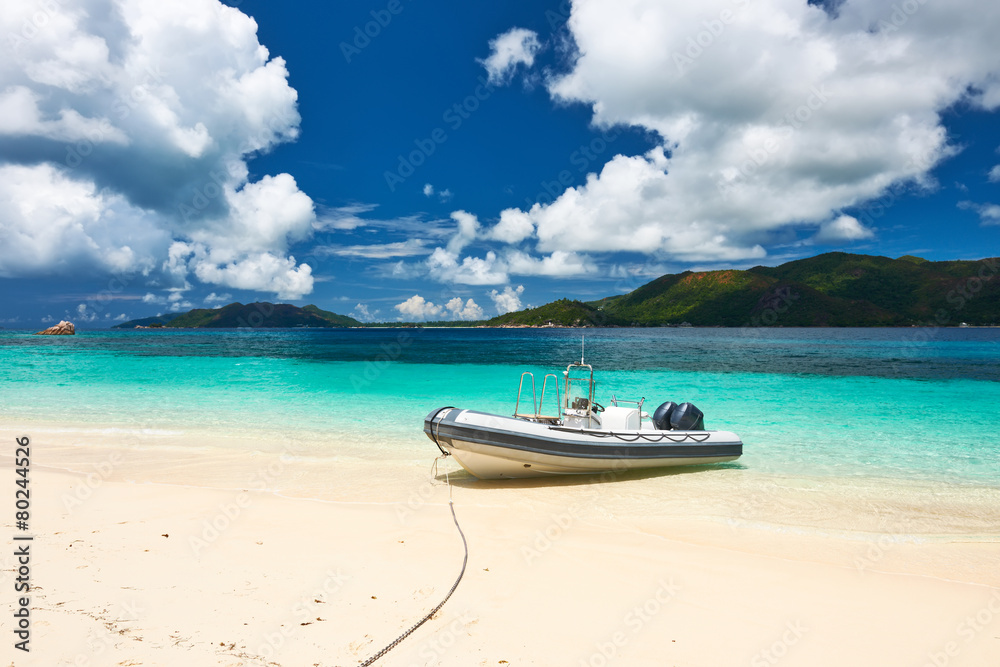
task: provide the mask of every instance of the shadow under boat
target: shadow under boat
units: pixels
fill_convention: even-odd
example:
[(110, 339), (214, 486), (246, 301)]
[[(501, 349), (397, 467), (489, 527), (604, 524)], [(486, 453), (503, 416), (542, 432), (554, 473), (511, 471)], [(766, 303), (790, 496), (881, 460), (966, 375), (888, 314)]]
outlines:
[(523, 489), (553, 487), (569, 487), (595, 485), (623, 481), (634, 481), (662, 477), (670, 477), (702, 472), (729, 470), (744, 470), (749, 469), (744, 463), (730, 462), (674, 467), (635, 469), (576, 474), (565, 474), (536, 477), (493, 479), (480, 479), (463, 469), (447, 473), (439, 472), (434, 476), (435, 480), (443, 483), (447, 481), (454, 486), (471, 489), (485, 490), (494, 489)]

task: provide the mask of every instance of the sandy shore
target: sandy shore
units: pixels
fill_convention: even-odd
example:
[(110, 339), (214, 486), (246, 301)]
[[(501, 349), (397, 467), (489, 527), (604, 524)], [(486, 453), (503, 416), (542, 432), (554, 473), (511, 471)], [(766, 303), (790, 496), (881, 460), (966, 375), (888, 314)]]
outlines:
[[(454, 503), (471, 550), (465, 579), (442, 611), (376, 665), (663, 665), (715, 667), (721, 665), (990, 665), (1000, 663), (1000, 497), (995, 490), (928, 486), (924, 495), (886, 485), (839, 487), (833, 482), (752, 478), (742, 469), (661, 476), (634, 476), (611, 481), (486, 484), (455, 474)], [(32, 448), (31, 653), (11, 650), (10, 613), (4, 615), (6, 665), (57, 665), (353, 665), (382, 648), (439, 601), (457, 576), (464, 552), (447, 507), (448, 487), (429, 476), (430, 455), (380, 466), (369, 461), (305, 459), (288, 454), (171, 448), (168, 442), (139, 451), (120, 436), (49, 435)], [(5, 609), (15, 606), (12, 512), (6, 511), (2, 582)], [(3, 428), (2, 478), (13, 488), (13, 431)]]

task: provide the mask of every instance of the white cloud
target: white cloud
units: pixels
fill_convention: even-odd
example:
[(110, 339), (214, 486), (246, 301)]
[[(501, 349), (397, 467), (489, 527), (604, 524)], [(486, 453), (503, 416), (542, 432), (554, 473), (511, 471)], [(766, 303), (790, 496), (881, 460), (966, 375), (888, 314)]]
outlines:
[[(97, 189), (93, 183), (74, 179), (50, 164), (27, 166), (0, 165), (0, 276), (10, 277), (51, 273), (66, 274), (81, 265), (113, 272), (132, 270), (147, 272), (156, 265), (150, 255), (169, 238), (145, 212), (130, 205), (123, 197)], [(115, 225), (117, 219), (128, 219), (129, 226), (123, 230)]]
[(356, 245), (346, 246), (318, 246), (313, 249), (313, 254), (320, 255), (332, 255), (352, 257), (373, 258), (383, 259), (394, 257), (404, 257), (429, 254), (431, 252), (426, 246), (426, 241), (419, 239), (408, 239), (407, 241), (382, 244)]
[(930, 169), (958, 150), (950, 145), (939, 114), (960, 100), (991, 111), (1000, 105), (1000, 53), (994, 46), (1000, 23), (1000, 6), (965, 0), (952, 4), (917, 3), (915, 13), (894, 15), (898, 7), (870, 0), (840, 4), (835, 21), (819, 7), (797, 0), (758, 0), (752, 3), (715, 0), (699, 3), (634, 0), (595, 0), (574, 3), (568, 24), (579, 53), (569, 72), (547, 82), (553, 99), (590, 105), (596, 126), (628, 125), (656, 131), (662, 145), (643, 156), (615, 156), (581, 186), (568, 189), (550, 205), (502, 214), (490, 236), (512, 244), (536, 236), (538, 251), (631, 251), (686, 261), (737, 261), (764, 257), (764, 246), (775, 232), (814, 227), (839, 216), (844, 209), (882, 195), (895, 182), (933, 187)]
[(193, 303), (185, 299), (184, 294), (188, 287), (181, 288), (168, 288), (165, 295), (157, 295), (153, 293), (147, 293), (142, 298), (143, 303), (169, 306), (168, 309), (172, 312), (177, 312), (183, 309), (189, 309), (193, 307)]
[(515, 289), (508, 285), (502, 293), (495, 289), (490, 292), (489, 295), (493, 301), (499, 315), (521, 310), (522, 304), (520, 297), (524, 291), (523, 285), (520, 285)]
[(989, 203), (980, 204), (969, 201), (962, 201), (957, 204), (958, 208), (965, 210), (973, 210), (979, 215), (982, 226), (987, 226), (1000, 225), (1000, 205)]
[(420, 321), (438, 318), (443, 310), (442, 307), (427, 301), (420, 295), (414, 295), (403, 302), (394, 306), (401, 314), (403, 318), (409, 321)]
[[(256, 23), (246, 15), (215, 0), (180, 0), (166, 4), (143, 0), (62, 0), (40, 6), (19, 2), (0, 13), (0, 34), (6, 35), (0, 66), (0, 142), (17, 142), (20, 165), (0, 163), (0, 275), (74, 274), (86, 269), (148, 275), (155, 282), (157, 269), (166, 271), (168, 282), (182, 283), (190, 270), (204, 281), (236, 281), (258, 290), (302, 294), (312, 290), (311, 267), (289, 263), (288, 245), (310, 237), (317, 222), (312, 202), (286, 173), (249, 182), (248, 158), (298, 136), (297, 92), (288, 86), (286, 64), (258, 43)], [(250, 279), (231, 267), (275, 269), (261, 263), (264, 256), (274, 257), (287, 273)], [(195, 250), (198, 266), (169, 255), (178, 242)]]
[(476, 238), (480, 228), (480, 224), (476, 216), (462, 210), (452, 212), (451, 217), (458, 225), (456, 233), (448, 243), (447, 250), (452, 253), (459, 253), (470, 243)]
[(204, 305), (211, 305), (216, 307), (233, 302), (232, 301), (232, 295), (228, 293), (218, 294), (212, 292), (205, 297), (203, 301)]
[(509, 82), (512, 77), (517, 66), (522, 64), (529, 68), (533, 66), (535, 57), (541, 46), (537, 34), (533, 31), (521, 28), (513, 28), (490, 41), (490, 55), (484, 60), (476, 59), (487, 70), (488, 79), (491, 83), (504, 85)]
[(1000, 165), (995, 165), (990, 171), (988, 175), (988, 180), (995, 183), (1000, 182)]
[(352, 230), (369, 225), (372, 221), (362, 218), (359, 214), (367, 213), (377, 208), (377, 204), (353, 204), (351, 205), (329, 209), (319, 216), (313, 226), (318, 230), (332, 229), (337, 230)]
[(203, 255), (199, 247), (189, 263), (197, 277), (203, 282), (241, 289), (262, 291), (275, 293), (280, 299), (298, 299), (312, 291), (314, 281), (309, 264), (297, 265), (294, 256), (285, 257), (267, 252), (254, 253), (242, 256), (227, 263), (216, 262), (210, 254)]
[(471, 298), (464, 302), (460, 297), (453, 297), (444, 306), (438, 305), (426, 300), (421, 295), (414, 295), (402, 303), (394, 306), (407, 321), (419, 321), (444, 319), (474, 321), (483, 318), (483, 309)]
[(380, 312), (377, 309), (373, 315), (366, 304), (358, 303), (352, 311), (351, 316), (362, 322), (371, 322), (375, 320), (375, 316)]
[(530, 216), (519, 209), (506, 209), (501, 212), (498, 224), (491, 228), (487, 234), (489, 238), (512, 244), (518, 243), (534, 235), (535, 227)]
[(490, 250), (483, 258), (473, 257), (465, 257), (459, 263), (457, 254), (441, 248), (436, 248), (428, 259), (426, 265), (429, 275), (434, 279), (440, 282), (479, 285), (502, 284), (508, 281), (505, 264), (497, 258), (497, 254)]
[(82, 303), (77, 306), (75, 317), (76, 321), (89, 322), (97, 321), (98, 317), (97, 314), (88, 308), (86, 304)]
[(458, 297), (453, 297), (445, 306), (450, 313), (453, 319), (471, 321), (483, 319), (484, 313), (481, 307), (471, 298), (464, 302)]
[(533, 257), (524, 252), (517, 250), (512, 250), (505, 254), (508, 272), (515, 275), (534, 275), (554, 277), (573, 277), (597, 272), (597, 267), (586, 257), (573, 252), (558, 250), (547, 256), (540, 258)]
[(41, 99), (40, 94), (22, 85), (14, 85), (0, 92), (0, 135), (38, 137), (71, 143), (79, 141), (90, 141), (126, 145), (130, 142), (124, 132), (113, 126), (107, 117), (89, 118), (82, 116), (77, 110), (64, 108), (44, 119), (39, 106)]
[(834, 243), (873, 238), (875, 233), (870, 229), (863, 226), (856, 218), (846, 215), (841, 215), (835, 219), (822, 224), (817, 234), (813, 237), (815, 241), (822, 243)]
[(431, 197), (436, 193), (441, 202), (446, 202), (452, 198), (453, 194), (449, 189), (447, 189), (436, 191), (433, 185), (428, 183), (423, 186), (423, 194), (427, 197)]

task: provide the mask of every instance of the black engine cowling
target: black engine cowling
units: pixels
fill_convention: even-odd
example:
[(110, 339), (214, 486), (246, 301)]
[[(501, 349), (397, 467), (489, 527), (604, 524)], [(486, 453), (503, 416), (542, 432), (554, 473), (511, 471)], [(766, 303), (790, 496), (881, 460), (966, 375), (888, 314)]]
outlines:
[(671, 429), (670, 420), (672, 412), (677, 408), (677, 404), (672, 401), (667, 401), (660, 405), (654, 412), (652, 418), (652, 422), (656, 429), (663, 430)]
[(701, 410), (691, 403), (685, 402), (676, 407), (670, 414), (670, 425), (673, 430), (698, 431), (704, 430), (704, 416)]

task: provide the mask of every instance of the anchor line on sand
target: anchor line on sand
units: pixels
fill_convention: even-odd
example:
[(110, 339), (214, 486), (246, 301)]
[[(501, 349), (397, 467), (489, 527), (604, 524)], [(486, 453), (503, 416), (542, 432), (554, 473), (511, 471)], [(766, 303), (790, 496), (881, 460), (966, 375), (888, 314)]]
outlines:
[[(457, 588), (465, 573), (468, 559), (468, 546), (466, 538), (460, 526), (455, 513), (449, 476), (447, 470), (445, 470), (446, 481), (449, 493), (449, 505), (455, 526), (463, 542), (464, 554), (461, 570), (453, 585), (441, 602), (417, 622), (399, 636), (391, 643), (363, 662), (358, 667), (367, 667), (374, 663), (398, 645), (439, 611), (449, 599)], [(448, 456), (448, 453), (434, 459), (432, 470), (432, 478), (437, 472), (438, 462)]]

